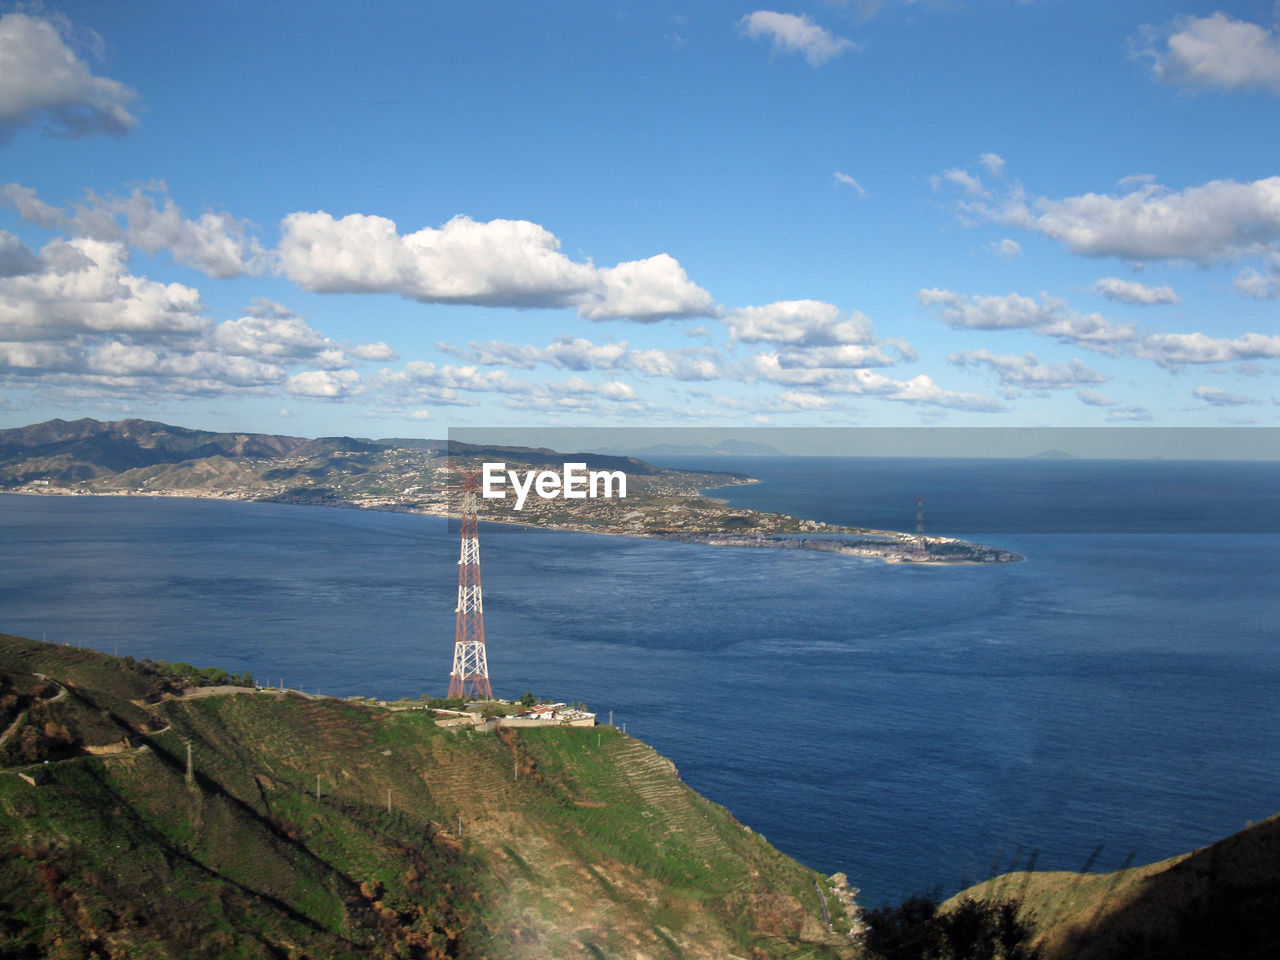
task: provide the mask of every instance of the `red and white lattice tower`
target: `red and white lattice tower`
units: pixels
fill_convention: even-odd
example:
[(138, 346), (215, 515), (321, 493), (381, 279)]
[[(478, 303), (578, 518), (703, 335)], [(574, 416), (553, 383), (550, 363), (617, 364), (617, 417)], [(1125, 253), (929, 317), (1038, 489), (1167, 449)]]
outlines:
[(493, 699), (488, 672), (484, 627), (478, 534), (477, 499), (479, 474), (473, 471), (459, 471), (462, 489), (461, 512), (461, 541), (459, 567), (455, 644), (448, 696)]
[(923, 496), (917, 496), (917, 503), (916, 534), (914, 549), (913, 553), (916, 559), (922, 559), (926, 558), (928, 554), (928, 548), (927, 541), (924, 535), (924, 523), (923, 500)]

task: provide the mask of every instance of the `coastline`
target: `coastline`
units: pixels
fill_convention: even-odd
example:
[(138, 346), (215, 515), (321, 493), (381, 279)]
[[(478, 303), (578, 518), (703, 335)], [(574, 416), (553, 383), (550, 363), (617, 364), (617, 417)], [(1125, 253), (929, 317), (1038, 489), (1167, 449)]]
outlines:
[[(798, 533), (785, 533), (763, 530), (754, 532), (696, 531), (625, 529), (580, 523), (518, 521), (509, 517), (481, 515), (480, 522), (504, 524), (532, 529), (698, 544), (705, 546), (787, 550), (801, 549), (866, 560), (918, 566), (976, 566), (992, 563), (1022, 562), (1025, 558), (1015, 553), (955, 538), (919, 536), (898, 531), (842, 527), (819, 522), (797, 521), (812, 526), (808, 532), (822, 534), (822, 538), (807, 538)], [(249, 497), (206, 491), (156, 491), (138, 492), (53, 489), (41, 490), (24, 489), (0, 491), (20, 496), (209, 499), (253, 503), (272, 503), (374, 511), (447, 518), (455, 516), (445, 505), (420, 507), (385, 501), (360, 502), (337, 499), (313, 500)], [(704, 497), (700, 499), (724, 506), (728, 501)], [(769, 514), (795, 522), (789, 515)], [(764, 517), (756, 511), (742, 511)]]

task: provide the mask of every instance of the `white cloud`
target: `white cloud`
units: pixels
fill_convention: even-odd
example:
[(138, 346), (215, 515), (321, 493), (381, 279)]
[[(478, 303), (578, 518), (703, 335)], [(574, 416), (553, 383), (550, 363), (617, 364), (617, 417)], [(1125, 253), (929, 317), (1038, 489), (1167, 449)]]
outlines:
[(1005, 163), (1004, 159), (995, 153), (983, 153), (980, 157), (980, 161), (987, 170), (993, 176), (998, 177), (1002, 176)]
[(778, 397), (778, 409), (786, 411), (806, 411), (831, 409), (834, 405), (833, 398), (795, 391), (785, 391)]
[(834, 173), (833, 178), (836, 185), (844, 184), (851, 187), (857, 194), (860, 198), (866, 196), (866, 191), (857, 180), (851, 176), (838, 171)]
[(305, 365), (325, 368), (288, 382), (288, 390), (315, 396), (350, 395), (357, 375), (347, 368), (357, 359), (394, 359), (387, 344), (345, 344), (322, 335), (281, 305), (260, 300), (245, 317), (218, 323), (208, 318), (198, 290), (179, 284), (163, 284), (129, 273), (124, 243), (81, 238), (51, 241), (40, 251), (37, 270), (0, 279), (0, 383), (38, 380), (39, 387), (71, 396), (74, 392), (186, 396), (268, 392), (287, 383), (290, 367)]
[(1280, 299), (1280, 251), (1274, 251), (1267, 257), (1266, 274), (1252, 267), (1240, 271), (1233, 284), (1239, 293), (1252, 299), (1267, 300)]
[(617, 379), (598, 383), (575, 374), (566, 381), (539, 383), (514, 379), (504, 370), (481, 370), (474, 366), (438, 365), (432, 362), (412, 361), (399, 371), (382, 370), (371, 379), (367, 388), (377, 400), (393, 409), (405, 409), (424, 403), (470, 406), (477, 404), (465, 394), (493, 394), (504, 397), (507, 407), (525, 412), (534, 411), (592, 413), (640, 412), (647, 409), (632, 386)]
[(1212, 337), (1201, 332), (1140, 334), (1133, 324), (1114, 324), (1097, 314), (1080, 314), (1067, 309), (1065, 303), (1042, 294), (1040, 303), (1019, 295), (965, 297), (951, 291), (926, 289), (919, 292), (918, 299), (923, 306), (941, 306), (943, 319), (955, 327), (973, 329), (1025, 329), (1107, 354), (1123, 354), (1148, 359), (1167, 369), (1176, 370), (1190, 364), (1218, 364), (1280, 358), (1280, 336), (1249, 332), (1233, 338)]
[(1181, 302), (1180, 298), (1170, 286), (1151, 287), (1138, 282), (1112, 277), (1104, 277), (1095, 282), (1092, 289), (1113, 301), (1139, 305), (1156, 305), (1177, 304)]
[(597, 384), (575, 375), (565, 382), (546, 384), (552, 394), (590, 395), (616, 402), (626, 402), (638, 400), (635, 390), (628, 384), (618, 381), (613, 381)]
[(92, 74), (87, 66), (65, 43), (66, 22), (14, 12), (0, 16), (0, 143), (9, 138), (19, 129), (39, 123), (51, 134), (74, 137), (99, 132), (125, 134), (135, 128), (138, 120), (130, 110), (137, 93), (117, 81)]
[(1106, 420), (1120, 422), (1141, 422), (1153, 420), (1152, 415), (1145, 407), (1131, 405), (1114, 409), (1108, 412)]
[(501, 341), (471, 342), (464, 348), (441, 342), (436, 343), (437, 349), (475, 364), (513, 366), (529, 370), (541, 363), (556, 368), (579, 371), (598, 370), (629, 370), (648, 376), (686, 381), (719, 379), (723, 376), (715, 350), (705, 347), (678, 349), (632, 349), (627, 342), (597, 344), (585, 338), (564, 336), (544, 348)]
[(761, 10), (744, 16), (740, 22), (741, 29), (751, 38), (767, 37), (772, 40), (773, 50), (803, 54), (811, 66), (817, 66), (839, 55), (855, 46), (852, 41), (832, 34), (805, 16)]
[(591, 320), (628, 319), (639, 321), (655, 321), (667, 318), (709, 316), (715, 309), (711, 295), (690, 281), (685, 271), (674, 258), (664, 253), (644, 260), (627, 262), (596, 271), (597, 286), (578, 303), (580, 315)]
[(908, 380), (897, 380), (868, 369), (797, 368), (784, 366), (777, 354), (763, 353), (751, 357), (745, 367), (746, 379), (759, 379), (799, 389), (820, 390), (824, 393), (838, 393), (873, 396), (888, 400), (978, 412), (995, 412), (1005, 409), (998, 401), (984, 395), (949, 391), (942, 388), (929, 376), (922, 374)]
[(1077, 360), (1064, 364), (1042, 364), (1033, 352), (1020, 355), (998, 355), (984, 349), (958, 352), (948, 355), (947, 362), (957, 366), (974, 368), (985, 366), (997, 374), (1001, 383), (1006, 386), (1035, 390), (1069, 388), (1086, 383), (1105, 383), (1109, 378)]
[(571, 261), (560, 252), (560, 240), (544, 228), (529, 221), (497, 220), (481, 223), (459, 215), (438, 229), (429, 228), (400, 236), (393, 220), (354, 213), (338, 220), (323, 212), (299, 213), (284, 218), (279, 254), (283, 274), (306, 289), (326, 293), (392, 293), (426, 302), (536, 308), (577, 307), (581, 315), (593, 320), (620, 319), (649, 322), (671, 317), (711, 315), (715, 305), (709, 294), (692, 283), (674, 258), (664, 254), (603, 269)]
[(295, 396), (326, 399), (343, 399), (360, 391), (360, 379), (355, 370), (345, 370), (312, 370), (302, 372), (290, 377), (284, 385), (285, 391)]
[(721, 379), (726, 376), (713, 352), (705, 349), (668, 350), (655, 348), (633, 351), (628, 354), (625, 366), (643, 375), (685, 381), (703, 381)]
[(898, 359), (887, 354), (879, 345), (844, 344), (835, 346), (821, 346), (779, 351), (777, 355), (780, 366), (784, 368), (804, 368), (849, 369), (865, 367), (896, 365)]
[(767, 306), (738, 308), (725, 316), (731, 338), (738, 342), (783, 344), (799, 346), (820, 346), (850, 344), (867, 344), (873, 341), (870, 319), (858, 312), (844, 316), (836, 305), (813, 300), (778, 301)]
[(1115, 405), (1115, 401), (1103, 394), (1087, 389), (1077, 389), (1076, 394), (1082, 403), (1087, 405), (1105, 407)]
[(1147, 336), (1133, 348), (1136, 355), (1149, 359), (1161, 366), (1174, 369), (1190, 364), (1212, 364), (1254, 360), (1280, 358), (1280, 335), (1267, 335), (1250, 332), (1233, 338), (1217, 338), (1196, 332), (1188, 334), (1163, 333)]
[(1005, 238), (997, 242), (991, 242), (988, 247), (995, 253), (1005, 259), (1012, 259), (1021, 256), (1022, 252), (1021, 246), (1015, 241), (1009, 238)]
[[(989, 195), (980, 179), (960, 168), (951, 168), (943, 172), (940, 179), (961, 187), (969, 196), (984, 197)], [(935, 189), (939, 184), (939, 178), (932, 178)]]
[(1268, 252), (1280, 238), (1280, 176), (1249, 182), (1218, 180), (1176, 192), (1156, 183), (1146, 183), (1121, 195), (1091, 193), (1060, 199), (1039, 198), (1029, 205), (1016, 191), (999, 205), (965, 202), (960, 206), (963, 213), (1037, 232), (1063, 244), (1074, 253), (1092, 257), (1112, 256), (1131, 261), (1182, 259), (1204, 262)]
[(1137, 329), (1131, 324), (1114, 324), (1098, 314), (1082, 314), (1068, 309), (1066, 304), (1043, 293), (1039, 302), (1018, 294), (967, 297), (951, 291), (936, 289), (922, 289), (917, 298), (923, 306), (939, 306), (944, 320), (954, 327), (973, 329), (1025, 329), (1102, 352), (1114, 352), (1117, 345), (1137, 339)]
[(128, 251), (122, 244), (79, 238), (51, 241), (40, 251), (40, 270), (0, 279), (0, 340), (46, 340), (79, 333), (124, 332), (140, 336), (203, 332), (209, 326), (198, 291), (180, 284), (162, 284), (127, 273)]
[(1158, 80), (1190, 88), (1214, 88), (1227, 90), (1257, 88), (1280, 93), (1280, 35), (1274, 30), (1246, 21), (1234, 19), (1227, 13), (1217, 12), (1207, 17), (1184, 16), (1176, 19), (1163, 32), (1147, 31), (1149, 38), (1165, 41), (1162, 49), (1151, 45), (1140, 53), (1152, 61), (1153, 74)]
[(62, 229), (77, 237), (132, 244), (150, 253), (166, 251), (177, 261), (196, 268), (211, 276), (224, 279), (265, 270), (269, 259), (257, 238), (250, 235), (248, 223), (225, 212), (206, 211), (196, 220), (187, 219), (168, 193), (167, 186), (160, 180), (123, 197), (100, 197), (88, 191), (84, 203), (73, 204), (69, 212), (40, 201), (34, 190), (12, 183), (0, 187), (0, 203), (13, 207), (25, 221), (50, 229)]
[(1193, 388), (1192, 394), (1197, 398), (1213, 406), (1224, 407), (1248, 405), (1258, 402), (1249, 398), (1230, 393), (1221, 389), (1205, 386)]

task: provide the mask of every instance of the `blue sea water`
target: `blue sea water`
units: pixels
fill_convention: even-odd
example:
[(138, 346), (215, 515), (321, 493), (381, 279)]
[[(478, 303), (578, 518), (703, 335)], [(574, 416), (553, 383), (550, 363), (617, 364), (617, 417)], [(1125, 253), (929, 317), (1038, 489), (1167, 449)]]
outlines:
[[(1023, 554), (1024, 564), (921, 568), (797, 551), (734, 549), (482, 525), (481, 535), (490, 669), (497, 692), (584, 700), (673, 758), (685, 779), (790, 854), (823, 871), (845, 870), (870, 904), (937, 885), (945, 891), (1015, 866), (1079, 869), (1099, 846), (1095, 870), (1154, 860), (1210, 842), (1280, 809), (1280, 466), (1273, 464), (715, 459), (715, 467), (747, 471), (765, 483), (715, 491), (733, 502), (837, 522), (912, 529), (920, 493), (929, 532), (964, 535)], [(215, 665), (326, 694), (416, 695), (446, 688), (453, 636), (457, 542), (446, 521), (405, 515), (225, 501), (0, 496), (0, 630), (119, 653)]]

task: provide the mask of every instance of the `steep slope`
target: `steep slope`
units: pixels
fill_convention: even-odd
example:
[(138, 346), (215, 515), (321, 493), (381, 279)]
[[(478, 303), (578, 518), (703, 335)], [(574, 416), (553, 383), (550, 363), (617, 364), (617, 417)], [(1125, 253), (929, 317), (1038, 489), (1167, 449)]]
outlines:
[(69, 483), (159, 464), (171, 464), (217, 456), (230, 457), (283, 457), (309, 442), (298, 438), (253, 434), (222, 434), (171, 426), (156, 422), (133, 419), (105, 423), (86, 418), (70, 422), (57, 419), (31, 426), (0, 431), (0, 476), (14, 483), (38, 476)]
[(9, 765), (0, 775), (0, 954), (5, 956), (434, 957), (847, 957), (854, 954), (843, 915), (826, 931), (814, 875), (683, 785), (670, 762), (611, 727), (477, 731), (441, 729), (426, 710), (401, 710), (266, 691), (186, 697), (164, 668), (0, 635), (0, 697), (11, 731), (3, 752), (22, 740), (38, 760), (0, 753)]
[(1236, 960), (1268, 960), (1280, 955), (1280, 818), (1279, 814), (1199, 850), (1163, 861), (1106, 874), (1058, 872), (1012, 873), (985, 882), (962, 892), (942, 906), (944, 910), (964, 899), (1020, 902), (1020, 915), (1034, 927), (1043, 960), (1126, 960), (1138, 957), (1156, 957), (1166, 960), (1217, 958)]

